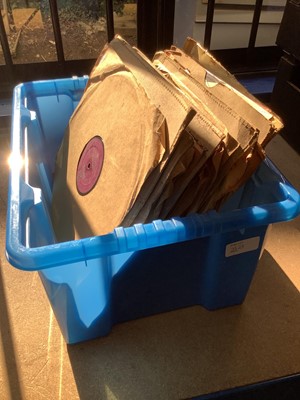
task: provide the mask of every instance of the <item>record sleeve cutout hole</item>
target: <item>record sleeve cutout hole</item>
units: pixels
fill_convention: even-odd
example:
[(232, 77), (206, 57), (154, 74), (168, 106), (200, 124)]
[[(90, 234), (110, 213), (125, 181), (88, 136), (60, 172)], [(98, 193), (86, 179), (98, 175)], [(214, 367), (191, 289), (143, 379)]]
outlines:
[(102, 140), (100, 136), (95, 136), (91, 139), (90, 139), (81, 152), (77, 166), (76, 177), (76, 187), (79, 194), (84, 195), (88, 194), (96, 185), (101, 173), (103, 165), (104, 157), (104, 145)]

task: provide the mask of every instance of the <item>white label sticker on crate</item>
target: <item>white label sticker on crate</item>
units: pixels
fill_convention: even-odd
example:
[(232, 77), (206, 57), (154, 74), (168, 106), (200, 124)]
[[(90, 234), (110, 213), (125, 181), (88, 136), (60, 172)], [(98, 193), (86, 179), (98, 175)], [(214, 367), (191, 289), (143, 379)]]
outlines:
[(248, 252), (255, 250), (257, 250), (259, 246), (260, 238), (259, 236), (255, 237), (254, 237), (236, 242), (231, 243), (226, 246), (225, 255), (225, 257), (228, 257)]

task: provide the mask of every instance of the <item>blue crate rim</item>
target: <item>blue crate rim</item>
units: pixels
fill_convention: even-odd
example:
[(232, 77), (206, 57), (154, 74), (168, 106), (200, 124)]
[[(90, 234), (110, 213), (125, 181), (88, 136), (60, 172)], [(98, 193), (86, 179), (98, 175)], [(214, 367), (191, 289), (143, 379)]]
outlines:
[[(86, 262), (93, 259), (123, 253), (132, 252), (204, 237), (216, 234), (220, 234), (245, 228), (245, 219), (250, 215), (255, 215), (247, 225), (247, 228), (270, 225), (270, 215), (273, 223), (291, 220), (300, 214), (300, 195), (268, 158), (264, 161), (282, 178), (281, 187), (285, 198), (280, 204), (285, 211), (278, 216), (278, 204), (268, 204), (234, 210), (229, 212), (220, 212), (212, 211), (202, 214), (195, 214), (185, 217), (175, 217), (169, 220), (157, 220), (147, 224), (136, 224), (128, 228), (118, 227), (112, 232), (105, 235), (31, 248), (25, 246), (21, 243), (19, 230), (20, 218), (19, 212), (20, 182), (18, 171), (11, 168), (9, 183), (6, 241), (6, 256), (11, 265), (22, 270), (33, 271), (62, 266), (79, 262)], [(13, 125), (20, 127), (21, 110), (20, 103), (22, 89), (27, 83), (22, 83), (15, 87), (13, 99)], [(12, 135), (12, 153), (21, 154), (20, 140)], [(80, 78), (74, 77), (71, 81), (78, 81), (82, 85), (86, 84), (87, 77)], [(51, 81), (53, 83), (70, 82), (68, 78)], [(50, 81), (35, 81), (27, 84), (47, 83)], [(17, 193), (12, 199), (11, 192)], [(213, 216), (214, 223), (210, 224)]]

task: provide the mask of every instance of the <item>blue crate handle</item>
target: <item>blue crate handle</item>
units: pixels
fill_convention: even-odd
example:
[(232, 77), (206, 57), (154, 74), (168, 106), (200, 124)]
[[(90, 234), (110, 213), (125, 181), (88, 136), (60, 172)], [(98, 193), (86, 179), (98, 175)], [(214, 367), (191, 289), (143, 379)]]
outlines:
[[(267, 225), (272, 221), (272, 223), (289, 220), (297, 216), (300, 211), (300, 196), (294, 188), (286, 182), (281, 186), (287, 198), (281, 202), (282, 212), (278, 214), (278, 204), (249, 207), (241, 210), (219, 213), (213, 211), (203, 214), (197, 214), (182, 218), (175, 218), (163, 221), (157, 220), (147, 224), (139, 224), (126, 228), (118, 227), (111, 233), (105, 235), (32, 248), (26, 247), (21, 243), (22, 227), (22, 216), (29, 208), (34, 195), (33, 191), (25, 202), (20, 200), (17, 195), (11, 199), (8, 210), (7, 223), (7, 237), (6, 248), (8, 261), (17, 268), (30, 271), (40, 270), (116, 254), (142, 250), (150, 248), (213, 235), (245, 228), (245, 219), (248, 227)], [(34, 190), (23, 182), (17, 193), (25, 190), (29, 192)], [(20, 180), (12, 172), (12, 185), (19, 185)]]
[[(50, 195), (44, 194), (41, 189), (30, 186), (27, 182), (23, 172), (15, 168), (11, 168), (8, 201), (6, 244), (6, 254), (9, 262), (17, 268), (29, 271), (41, 270), (59, 266), (63, 266), (74, 263), (122, 253), (132, 252), (194, 239), (241, 229), (257, 226), (266, 226), (272, 223), (294, 219), (300, 212), (300, 195), (275, 167), (270, 160), (266, 160), (270, 168), (279, 176), (283, 202), (273, 203), (223, 212), (218, 213), (214, 211), (202, 214), (196, 214), (181, 218), (173, 218), (165, 221), (157, 220), (147, 224), (139, 224), (126, 228), (119, 227), (109, 234), (60, 243), (55, 243), (54, 237), (49, 237), (49, 243), (34, 248), (25, 245), (26, 241), (26, 228), (24, 224), (28, 214), (33, 205), (38, 206), (43, 218), (51, 224), (47, 209)], [(26, 121), (30, 119), (29, 111), (22, 106), (21, 95), (22, 89), (21, 85), (14, 91), (13, 123), (14, 129), (20, 133), (23, 129), (21, 124), (26, 125)], [(13, 135), (12, 140), (12, 156), (18, 158), (23, 154), (24, 148), (21, 136)], [(55, 90), (52, 85), (45, 91)], [(85, 81), (80, 84), (84, 87)], [(66, 80), (67, 86), (70, 80)]]

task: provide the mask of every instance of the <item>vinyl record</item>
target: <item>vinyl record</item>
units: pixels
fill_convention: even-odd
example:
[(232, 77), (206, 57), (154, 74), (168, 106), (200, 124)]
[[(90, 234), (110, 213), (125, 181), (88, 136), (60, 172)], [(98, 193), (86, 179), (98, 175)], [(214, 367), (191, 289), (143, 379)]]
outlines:
[(76, 178), (76, 185), (78, 193), (84, 195), (88, 193), (93, 189), (97, 182), (101, 172), (103, 164), (104, 158), (104, 146), (101, 137), (95, 136), (87, 143), (82, 152), (79, 159), (77, 167)]

